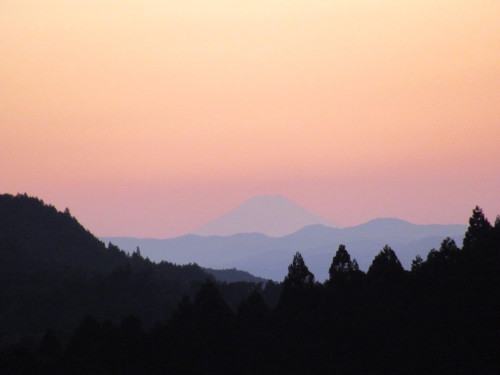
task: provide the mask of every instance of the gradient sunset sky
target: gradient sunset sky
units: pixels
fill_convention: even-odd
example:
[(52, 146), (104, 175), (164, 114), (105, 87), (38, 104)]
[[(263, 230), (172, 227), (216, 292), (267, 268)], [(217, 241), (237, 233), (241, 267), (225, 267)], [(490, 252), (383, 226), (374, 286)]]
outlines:
[(159, 1), (147, 0), (1, 0), (0, 5), (0, 193), (29, 193), (62, 210), (66, 207), (96, 236), (171, 237), (189, 232), (255, 195), (281, 194), (312, 211), (343, 226), (355, 225), (377, 217), (396, 217), (418, 223), (466, 223), (475, 204), (481, 206), (492, 222), (500, 211), (500, 0), (369, 1), (343, 0), (226, 0)]

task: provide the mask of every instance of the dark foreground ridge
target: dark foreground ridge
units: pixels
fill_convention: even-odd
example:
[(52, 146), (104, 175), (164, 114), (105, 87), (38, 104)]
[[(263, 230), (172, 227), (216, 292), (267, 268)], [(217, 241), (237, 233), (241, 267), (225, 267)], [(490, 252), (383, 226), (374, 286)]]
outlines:
[[(152, 288), (138, 275), (144, 275), (132, 260), (141, 264), (150, 264), (138, 254), (128, 256), (119, 250), (95, 244), (103, 259), (111, 255), (130, 264), (129, 277), (120, 279), (115, 288), (108, 286), (110, 276), (98, 266), (84, 263), (79, 272), (85, 274), (93, 288), (86, 290), (88, 299), (93, 299), (105, 290), (120, 319), (111, 319), (99, 310), (90, 310), (67, 338), (50, 324), (38, 341), (22, 341), (4, 346), (0, 354), (0, 374), (341, 374), (500, 374), (500, 325), (497, 320), (500, 306), (500, 218), (492, 226), (477, 206), (473, 211), (461, 248), (450, 238), (444, 240), (439, 249), (431, 249), (425, 259), (416, 257), (410, 271), (405, 271), (393, 250), (387, 245), (377, 255), (366, 273), (361, 271), (345, 246), (340, 245), (329, 266), (329, 279), (324, 283), (316, 283), (300, 253), (296, 253), (281, 286), (270, 282), (264, 290), (258, 284), (240, 283), (238, 288), (230, 289), (230, 284), (216, 284), (213, 279), (203, 282), (193, 293), (187, 293), (177, 304), (172, 314), (149, 326), (140, 314), (131, 314), (120, 290), (133, 288), (145, 304), (152, 298), (155, 302), (168, 300), (167, 289)], [(13, 242), (11, 223), (9, 229), (1, 232), (2, 286), (7, 285), (8, 294), (2, 289), (2, 301), (12, 293), (25, 304), (32, 303), (28, 294), (34, 286), (22, 277), (34, 277), (45, 292), (34, 298), (45, 300), (30, 314), (42, 316), (49, 312), (62, 318), (68, 311), (52, 309), (51, 301), (69, 284), (73, 289), (65, 292), (70, 301), (78, 286), (62, 276), (51, 283), (45, 281), (46, 274), (20, 275), (16, 252), (39, 252), (40, 234), (20, 231), (23, 237)], [(89, 247), (71, 248), (66, 251), (85, 252), (89, 257), (93, 235), (81, 235), (89, 240)], [(45, 249), (44, 254), (55, 262), (65, 257), (55, 250)], [(7, 314), (13, 309), (2, 306), (2, 317), (15, 321), (15, 317)], [(10, 198), (33, 204), (41, 202), (27, 197)], [(61, 246), (69, 246), (78, 229), (74, 232)], [(2, 197), (0, 208), (2, 216), (8, 206)], [(78, 307), (83, 310), (88, 306), (80, 301)], [(8, 223), (2, 218), (1, 229)], [(16, 311), (23, 312), (22, 308), (14, 306)], [(6, 270), (13, 274), (5, 278)], [(19, 321), (31, 321), (22, 316)], [(17, 226), (27, 225), (19, 220)]]
[[(150, 327), (170, 316), (184, 295), (194, 297), (203, 282), (214, 277), (195, 264), (180, 266), (164, 261), (157, 264), (143, 258), (139, 248), (129, 255), (111, 243), (106, 246), (78, 223), (68, 210), (61, 212), (41, 200), (24, 195), (0, 195), (0, 347), (21, 341), (29, 345), (39, 341), (47, 328), (55, 329), (63, 338), (70, 335), (85, 315), (89, 314), (100, 320), (108, 320), (113, 323), (119, 323), (122, 316), (133, 315), (141, 319), (145, 327)], [(233, 292), (239, 285), (222, 285), (230, 296), (236, 294), (245, 298), (255, 285), (242, 283), (238, 293)], [(232, 297), (229, 301), (239, 302), (238, 298)]]

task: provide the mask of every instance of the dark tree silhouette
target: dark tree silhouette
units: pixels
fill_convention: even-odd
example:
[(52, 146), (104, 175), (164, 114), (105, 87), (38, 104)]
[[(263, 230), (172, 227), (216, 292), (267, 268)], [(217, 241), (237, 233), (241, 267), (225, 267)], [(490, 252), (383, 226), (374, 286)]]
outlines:
[(442, 241), (439, 251), (433, 249), (428, 253), (427, 260), (427, 264), (430, 266), (434, 266), (438, 267), (441, 266), (445, 266), (457, 262), (460, 254), (460, 249), (456, 245), (455, 241), (448, 237)]
[(207, 280), (202, 286), (195, 298), (195, 310), (200, 318), (207, 319), (207, 323), (212, 317), (214, 320), (212, 324), (216, 321), (230, 319), (233, 315), (228, 305), (221, 295), (214, 282)]
[(492, 231), (491, 247), (497, 251), (500, 251), (500, 216), (497, 216)]
[(373, 261), (368, 270), (367, 275), (372, 278), (382, 278), (389, 279), (401, 276), (404, 272), (402, 265), (396, 255), (392, 248), (387, 245), (386, 244), (378, 255), (376, 255)]
[(241, 302), (238, 308), (237, 316), (239, 323), (247, 327), (253, 327), (257, 326), (260, 327), (266, 323), (270, 316), (271, 311), (269, 307), (266, 303), (262, 296), (258, 291), (254, 290), (247, 299)]
[(484, 215), (483, 211), (480, 207), (476, 206), (473, 210), (471, 218), (469, 220), (469, 226), (465, 234), (463, 241), (463, 247), (466, 251), (478, 249), (487, 240), (489, 232), (491, 231), (492, 227), (488, 220)]
[(343, 273), (348, 272), (352, 269), (352, 264), (350, 256), (346, 249), (345, 244), (340, 244), (331, 264), (329, 272), (331, 278), (335, 273)]
[(419, 255), (417, 255), (415, 259), (412, 261), (411, 270), (413, 272), (418, 272), (421, 268), (424, 262), (423, 258)]
[(306, 265), (302, 256), (299, 252), (296, 252), (292, 262), (288, 268), (288, 273), (283, 282), (282, 290), (277, 307), (278, 311), (288, 316), (286, 319), (291, 318), (290, 313), (293, 313), (294, 319), (298, 319), (311, 305), (314, 298), (314, 275), (311, 273)]
[(351, 260), (350, 256), (346, 249), (345, 245), (341, 244), (338, 249), (332, 261), (329, 271), (329, 282), (332, 283), (347, 281), (353, 279), (356, 275), (360, 274), (359, 267), (355, 259)]
[(292, 263), (288, 266), (288, 273), (284, 280), (283, 284), (283, 288), (287, 290), (303, 290), (311, 287), (314, 283), (314, 276), (309, 270), (305, 263), (303, 258), (299, 251), (295, 253)]

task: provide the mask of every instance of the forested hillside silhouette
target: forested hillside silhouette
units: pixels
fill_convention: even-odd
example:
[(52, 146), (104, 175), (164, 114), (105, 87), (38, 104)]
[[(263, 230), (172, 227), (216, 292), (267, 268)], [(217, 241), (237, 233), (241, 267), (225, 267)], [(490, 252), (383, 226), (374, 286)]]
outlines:
[[(36, 345), (22, 344), (5, 346), (0, 355), (0, 373), (13, 374), (348, 374), (500, 374), (500, 218), (492, 226), (478, 206), (473, 212), (461, 247), (449, 238), (444, 240), (439, 249), (431, 249), (425, 259), (416, 257), (409, 272), (404, 270), (394, 250), (388, 246), (382, 248), (365, 274), (343, 244), (333, 251), (328, 280), (323, 283), (316, 282), (299, 251), (295, 254), (281, 285), (272, 283), (263, 289), (260, 284), (216, 284), (212, 278), (204, 282), (194, 294), (187, 293), (178, 303), (171, 315), (151, 327), (138, 315), (117, 304), (120, 321), (105, 319), (91, 311), (83, 318), (67, 340), (49, 326)], [(129, 285), (145, 295), (143, 301), (153, 297), (158, 301), (161, 290), (145, 289), (138, 275)], [(132, 274), (141, 275), (139, 270), (149, 262), (141, 259), (138, 266), (133, 266), (133, 257), (112, 250), (113, 257), (127, 260)], [(105, 276), (93, 280), (95, 288), (86, 295), (91, 296), (109, 282)], [(43, 288), (49, 293), (51, 285), (43, 282)], [(109, 296), (114, 299), (117, 289), (111, 289)], [(16, 264), (14, 259), (8, 264), (15, 269)], [(27, 252), (29, 240), (19, 242), (27, 246)]]
[[(22, 340), (27, 342), (38, 341), (48, 327), (54, 328), (64, 336), (69, 335), (86, 313), (100, 320), (106, 319), (117, 324), (123, 315), (137, 315), (147, 327), (168, 318), (183, 295), (194, 296), (203, 282), (213, 277), (194, 264), (181, 266), (165, 262), (155, 264), (142, 257), (139, 249), (129, 255), (111, 243), (107, 246), (80, 225), (67, 209), (59, 213), (53, 206), (45, 204), (42, 200), (25, 195), (0, 195), (0, 346)], [(225, 289), (232, 302), (237, 305), (249, 292), (249, 286), (244, 283), (226, 285)], [(240, 300), (235, 294), (241, 295)]]

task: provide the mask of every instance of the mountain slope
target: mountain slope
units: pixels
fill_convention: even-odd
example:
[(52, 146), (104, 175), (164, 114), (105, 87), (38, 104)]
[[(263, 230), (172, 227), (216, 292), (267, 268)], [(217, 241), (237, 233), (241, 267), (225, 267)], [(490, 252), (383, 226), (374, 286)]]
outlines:
[(301, 207), (287, 198), (279, 196), (263, 196), (251, 198), (231, 211), (195, 230), (192, 234), (203, 236), (226, 236), (239, 233), (262, 233), (274, 237), (283, 236), (294, 232), (306, 226), (314, 224), (321, 224), (331, 227), (337, 227), (336, 224), (317, 215)]
[(193, 295), (193, 284), (203, 282), (211, 276), (195, 265), (179, 266), (168, 263), (155, 264), (141, 257), (137, 252), (129, 256), (114, 245), (106, 246), (78, 223), (68, 212), (62, 213), (38, 199), (23, 195), (15, 196), (0, 194), (0, 345), (17, 341), (20, 337), (39, 337), (49, 326), (62, 334), (72, 331), (85, 314), (91, 314), (100, 319), (115, 321), (125, 315), (133, 314), (139, 316), (147, 326), (165, 318), (166, 313), (171, 312), (183, 295)]
[(214, 277), (217, 281), (229, 283), (240, 282), (261, 283), (265, 284), (268, 280), (255, 276), (245, 271), (242, 271), (234, 268), (230, 269), (220, 269), (220, 270), (208, 268), (204, 268), (203, 270)]

